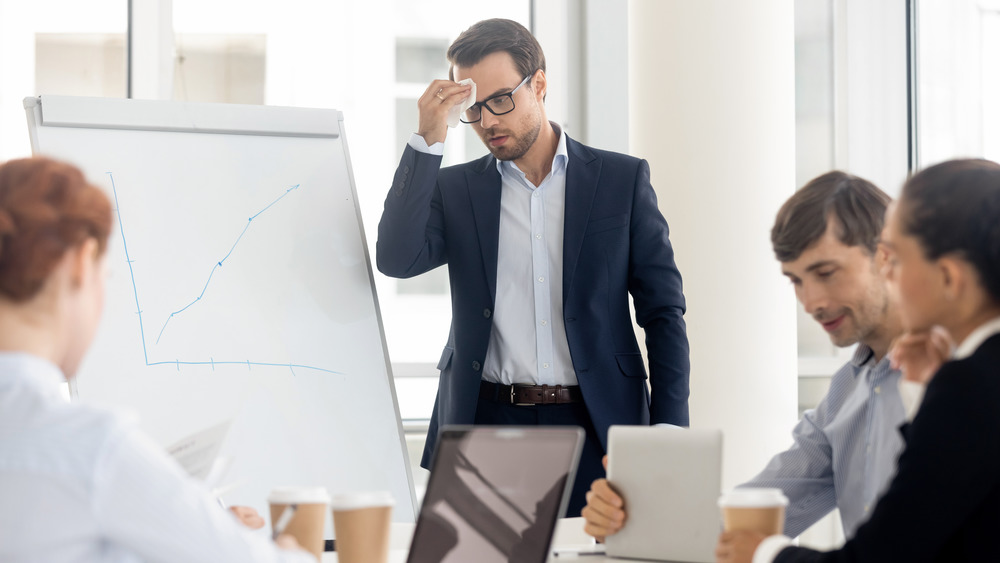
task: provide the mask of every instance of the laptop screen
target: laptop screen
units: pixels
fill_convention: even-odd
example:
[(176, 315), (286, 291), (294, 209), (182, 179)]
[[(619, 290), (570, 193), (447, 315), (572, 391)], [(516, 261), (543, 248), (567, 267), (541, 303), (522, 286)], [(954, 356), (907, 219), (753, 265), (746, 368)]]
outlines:
[(408, 563), (469, 562), (485, 563), (506, 562), (542, 563), (546, 560), (556, 521), (564, 511), (583, 441), (583, 430), (574, 427), (532, 428), (491, 427), (453, 428), (442, 430), (408, 558)]

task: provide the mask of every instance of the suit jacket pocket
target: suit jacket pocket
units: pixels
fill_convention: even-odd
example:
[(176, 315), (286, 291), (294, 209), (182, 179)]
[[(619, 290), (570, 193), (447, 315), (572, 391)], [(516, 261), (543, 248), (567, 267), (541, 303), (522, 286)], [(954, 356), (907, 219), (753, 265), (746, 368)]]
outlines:
[(590, 221), (587, 226), (584, 236), (589, 236), (594, 234), (627, 226), (629, 221), (629, 214), (622, 214), (606, 218)]
[(616, 360), (621, 371), (626, 377), (640, 378), (645, 379), (647, 376), (643, 360), (641, 354), (637, 353), (624, 353), (622, 354), (616, 354)]
[(447, 346), (443, 348), (442, 354), (436, 367), (439, 371), (443, 371), (448, 368), (451, 362), (452, 357), (454, 352), (454, 348)]

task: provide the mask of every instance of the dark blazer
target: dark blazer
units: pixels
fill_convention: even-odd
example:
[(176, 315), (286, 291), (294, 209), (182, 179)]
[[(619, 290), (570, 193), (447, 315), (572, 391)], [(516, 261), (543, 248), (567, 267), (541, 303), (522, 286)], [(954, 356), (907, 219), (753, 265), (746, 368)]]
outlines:
[(945, 363), (928, 386), (918, 414), (903, 432), (908, 445), (899, 458), (897, 474), (886, 493), (877, 504), (870, 519), (842, 549), (826, 554), (802, 548), (785, 548), (776, 559), (776, 563), (803, 562), (990, 562), (1000, 561), (1000, 542), (995, 535), (1000, 528), (1000, 334), (987, 339), (969, 358)]
[[(567, 138), (568, 162), (566, 183), (563, 264), (563, 314), (572, 361), (589, 414), (603, 443), (610, 425), (662, 422), (688, 425), (689, 353), (683, 314), (685, 309), (681, 278), (674, 262), (666, 221), (658, 209), (646, 162), (629, 156), (593, 149)], [(474, 423), (482, 369), (491, 330), (496, 289), (501, 190), (501, 178), (493, 156), (441, 169), (441, 157), (420, 153), (407, 146), (397, 169), (379, 225), (376, 258), (378, 269), (386, 275), (405, 279), (448, 263), (452, 305), (451, 332), (439, 363), (441, 375), (422, 465), (428, 467), (440, 425)], [(634, 299), (637, 323), (645, 329), (653, 397), (646, 386), (646, 371), (635, 336), (629, 309), (629, 293)]]

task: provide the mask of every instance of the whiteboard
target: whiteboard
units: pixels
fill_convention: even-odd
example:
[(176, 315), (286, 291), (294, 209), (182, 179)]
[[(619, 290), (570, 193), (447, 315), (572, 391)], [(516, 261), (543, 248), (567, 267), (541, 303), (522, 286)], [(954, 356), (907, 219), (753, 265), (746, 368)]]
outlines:
[(111, 197), (116, 213), (106, 261), (108, 272), (104, 318), (76, 380), (76, 394), (85, 402), (136, 411), (143, 429), (164, 446), (210, 426), (232, 421), (221, 452), (233, 462), (224, 483), (237, 485), (224, 499), (227, 503), (253, 506), (266, 516), (266, 496), (274, 486), (323, 485), (332, 493), (389, 489), (395, 498), (394, 521), (414, 522), (415, 500), (404, 439), (340, 111), (333, 110), (44, 96), (25, 100), (33, 152), (72, 162)]

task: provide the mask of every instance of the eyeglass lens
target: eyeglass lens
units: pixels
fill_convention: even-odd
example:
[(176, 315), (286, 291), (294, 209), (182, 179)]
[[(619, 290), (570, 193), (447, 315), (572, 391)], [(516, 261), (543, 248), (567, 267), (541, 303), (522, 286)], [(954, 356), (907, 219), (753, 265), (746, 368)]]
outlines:
[(471, 123), (478, 122), (481, 118), (481, 109), (484, 105), (489, 111), (495, 115), (500, 115), (511, 112), (515, 107), (511, 94), (505, 94), (498, 97), (488, 100), (481, 104), (476, 104), (472, 106), (464, 112), (464, 121)]

